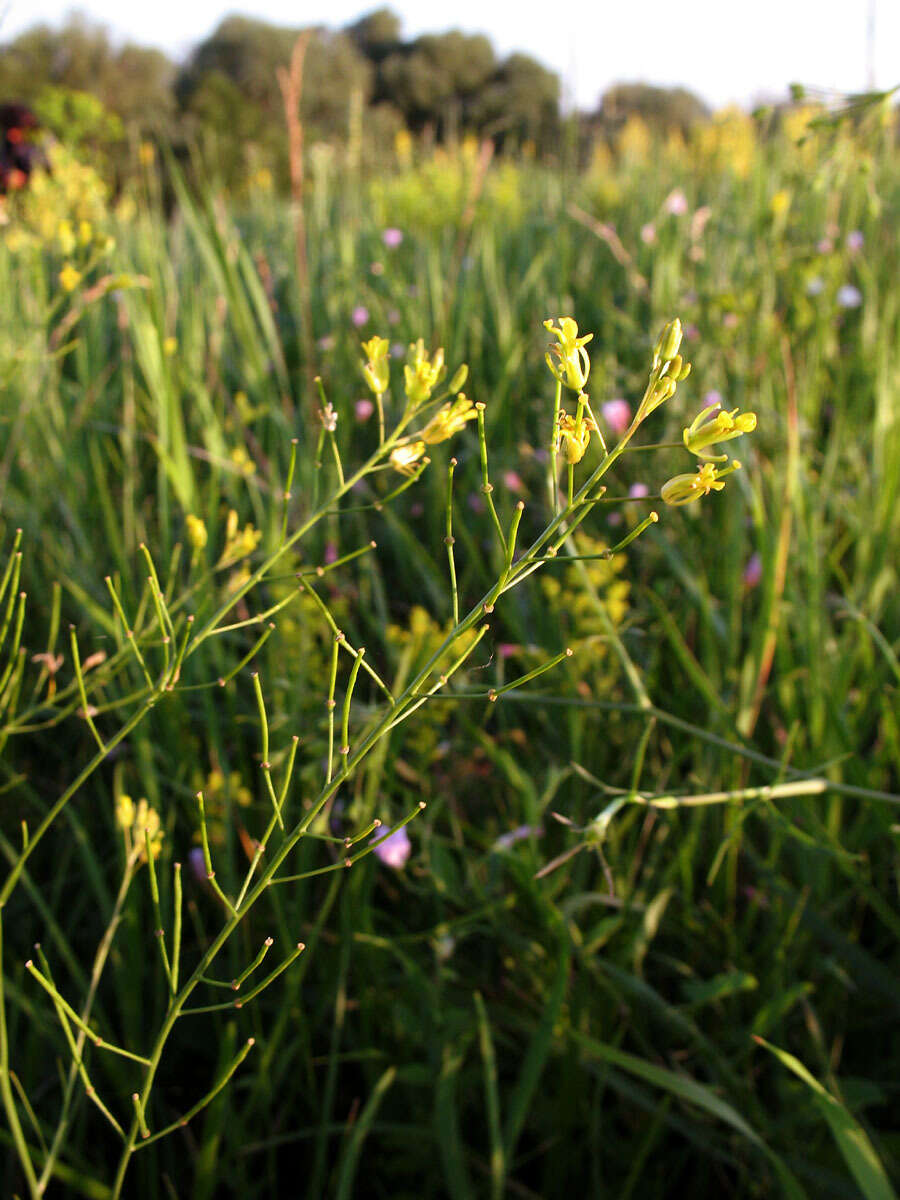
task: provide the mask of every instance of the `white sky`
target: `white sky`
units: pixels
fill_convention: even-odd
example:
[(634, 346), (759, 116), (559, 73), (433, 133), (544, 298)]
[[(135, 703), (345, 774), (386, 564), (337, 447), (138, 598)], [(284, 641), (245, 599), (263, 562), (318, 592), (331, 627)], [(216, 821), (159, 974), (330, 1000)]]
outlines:
[[(531, 54), (562, 75), (566, 97), (583, 108), (593, 108), (603, 90), (612, 82), (641, 80), (666, 85), (684, 84), (715, 105), (783, 97), (789, 81), (846, 92), (864, 90), (872, 75), (878, 88), (900, 84), (900, 0), (570, 0), (555, 5), (544, 0), (456, 0), (449, 5), (422, 0), (249, 0), (244, 4), (222, 0), (155, 0), (154, 4), (127, 0), (84, 0), (77, 6), (91, 19), (104, 23), (116, 36), (159, 47), (182, 58), (193, 44), (207, 35), (227, 12), (236, 11), (281, 24), (340, 26), (385, 3), (402, 17), (404, 37), (451, 28), (487, 34), (500, 55), (519, 50)], [(0, 40), (5, 41), (39, 21), (58, 24), (72, 7), (71, 0), (0, 0)], [(874, 19), (874, 39), (870, 46), (867, 29)]]

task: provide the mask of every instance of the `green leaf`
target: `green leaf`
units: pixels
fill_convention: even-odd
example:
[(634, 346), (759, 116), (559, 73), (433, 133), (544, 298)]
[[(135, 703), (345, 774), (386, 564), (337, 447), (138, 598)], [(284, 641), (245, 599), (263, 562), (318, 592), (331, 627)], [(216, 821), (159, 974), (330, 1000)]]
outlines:
[(864, 1130), (841, 1102), (828, 1092), (797, 1058), (756, 1036), (755, 1041), (766, 1048), (786, 1067), (807, 1084), (813, 1094), (813, 1099), (827, 1123), (847, 1166), (855, 1178), (867, 1200), (898, 1200), (876, 1152)]

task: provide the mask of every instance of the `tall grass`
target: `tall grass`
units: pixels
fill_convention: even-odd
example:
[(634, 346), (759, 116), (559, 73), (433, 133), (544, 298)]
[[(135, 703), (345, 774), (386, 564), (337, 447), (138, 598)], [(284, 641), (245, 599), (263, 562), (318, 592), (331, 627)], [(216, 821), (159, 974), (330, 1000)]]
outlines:
[[(694, 372), (641, 440), (674, 444), (709, 390), (760, 419), (727, 490), (689, 508), (668, 510), (619, 559), (560, 559), (505, 597), (465, 671), (465, 698), (427, 703), (365, 759), (317, 832), (338, 840), (378, 818), (391, 825), (428, 802), (409, 828), (413, 853), (401, 871), (368, 857), (355, 868), (271, 888), (221, 953), (216, 978), (237, 979), (271, 935), (271, 967), (300, 939), (308, 949), (247, 1009), (214, 1011), (175, 1028), (147, 1117), (153, 1133), (180, 1119), (256, 1038), (228, 1083), (187, 1126), (133, 1154), (126, 1196), (564, 1196), (768, 1195), (887, 1196), (896, 1173), (896, 808), (900, 790), (898, 541), (900, 324), (896, 230), (900, 174), (881, 128), (758, 145), (742, 169), (671, 146), (578, 177), (532, 164), (492, 166), (475, 200), (464, 158), (368, 181), (314, 169), (307, 216), (315, 362), (305, 362), (290, 207), (269, 196), (182, 195), (167, 221), (151, 186), (116, 235), (108, 287), (62, 295), (55, 250), (0, 251), (0, 368), (5, 386), (0, 482), (6, 547), (20, 527), (27, 658), (45, 650), (57, 626), (58, 683), (79, 707), (67, 626), (75, 621), (81, 662), (100, 651), (119, 664), (130, 654), (104, 576), (160, 661), (142, 543), (151, 548), (164, 590), (187, 579), (187, 514), (204, 520), (211, 542), (195, 556), (193, 580), (218, 559), (229, 510), (261, 532), (251, 569), (281, 546), (286, 479), (296, 454), (287, 528), (298, 527), (335, 482), (310, 366), (335, 409), (342, 463), (362, 463), (378, 441), (373, 418), (358, 420), (360, 339), (377, 332), (405, 345), (419, 336), (469, 367), (468, 394), (483, 403), (496, 510), (505, 530), (525, 499), (519, 543), (527, 547), (548, 521), (545, 454), (552, 413), (541, 320), (570, 312), (593, 334), (590, 403), (640, 396), (658, 327), (679, 312)], [(193, 965), (221, 926), (221, 907), (198, 861), (197, 790), (204, 790), (217, 883), (233, 898), (272, 808), (261, 775), (260, 711), (250, 666), (261, 681), (276, 778), (296, 733), (295, 807), (313, 802), (327, 753), (332, 634), (311, 597), (299, 596), (272, 618), (278, 629), (224, 688), (192, 688), (229, 675), (260, 639), (254, 625), (205, 642), (167, 692), (99, 765), (28, 860), (2, 912), (8, 1091), (39, 1172), (66, 1088), (70, 1057), (52, 1002), (23, 965), (39, 941), (61, 995), (85, 997), (98, 941), (118, 917), (91, 1028), (145, 1056), (169, 1003), (146, 867), (116, 914), (122, 855), (116, 797), (147, 797), (166, 832), (157, 864), (163, 924), (171, 934), (174, 861), (183, 863), (183, 958)], [(403, 689), (441, 642), (452, 618), (446, 548), (447, 455), (455, 455), (453, 536), (461, 612), (487, 593), (505, 566), (483, 495), (478, 436), (471, 426), (393, 501), (378, 475), (323, 518), (231, 622), (288, 600), (295, 576), (376, 542), (378, 547), (312, 578), (350, 644)], [(97, 751), (85, 719), (56, 724), (41, 663), (29, 663), (17, 717), (4, 727), (2, 853), (12, 865), (55, 799)], [(109, 1196), (121, 1145), (79, 1087), (48, 1194)], [(600, 554), (649, 512), (649, 499), (598, 505), (581, 529), (580, 554)], [(90, 1075), (126, 1127), (140, 1072), (134, 1062), (90, 1052)], [(683, 450), (621, 456), (610, 498), (685, 470)], [(553, 673), (491, 703), (487, 695), (572, 646)], [(290, 867), (299, 876), (331, 863), (329, 844), (301, 842)], [(91, 694), (99, 729), (126, 712), (113, 684)], [(11, 1134), (4, 1130), (4, 1194), (26, 1194)], [(198, 591), (190, 602), (222, 603), (221, 574)], [(368, 721), (380, 697), (366, 686), (353, 717)], [(403, 230), (399, 246), (381, 240), (385, 225)]]

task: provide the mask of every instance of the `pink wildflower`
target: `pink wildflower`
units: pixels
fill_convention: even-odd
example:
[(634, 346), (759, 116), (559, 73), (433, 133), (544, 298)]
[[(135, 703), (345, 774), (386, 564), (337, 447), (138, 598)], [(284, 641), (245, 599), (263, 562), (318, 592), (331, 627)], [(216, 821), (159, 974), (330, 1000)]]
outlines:
[(688, 203), (686, 195), (682, 189), (676, 187), (667, 197), (664, 203), (664, 209), (668, 214), (677, 216), (684, 215), (688, 209)]
[(376, 845), (374, 852), (383, 864), (396, 870), (403, 869), (411, 853), (411, 842), (405, 826), (398, 829)]
[(617, 437), (622, 435), (630, 425), (632, 415), (630, 407), (624, 399), (616, 398), (602, 405), (601, 413), (612, 433)]

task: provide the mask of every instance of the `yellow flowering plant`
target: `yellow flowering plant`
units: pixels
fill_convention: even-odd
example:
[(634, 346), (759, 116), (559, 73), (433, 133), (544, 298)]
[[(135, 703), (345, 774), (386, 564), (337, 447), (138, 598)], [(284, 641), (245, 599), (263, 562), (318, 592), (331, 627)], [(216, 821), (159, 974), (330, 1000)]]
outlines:
[[(298, 942), (262, 980), (241, 991), (273, 943), (268, 936), (254, 958), (247, 950), (248, 917), (271, 890), (334, 872), (345, 873), (418, 816), (426, 802), (419, 797), (399, 824), (382, 832), (384, 753), (397, 730), (427, 706), (430, 754), (439, 754), (440, 699), (497, 702), (555, 669), (602, 646), (603, 668), (589, 677), (600, 688), (621, 668), (637, 676), (619, 635), (628, 607), (622, 553), (659, 518), (655, 510), (638, 520), (627, 507), (621, 540), (610, 546), (586, 525), (601, 504), (630, 499), (606, 495), (613, 469), (642, 425), (688, 378), (680, 320), (668, 321), (654, 347), (647, 385), (631, 422), (613, 446), (607, 444), (585, 388), (590, 378), (589, 334), (567, 316), (545, 323), (554, 340), (545, 357), (556, 387), (553, 417), (547, 422), (552, 503), (545, 513), (497, 495), (491, 473), (484, 404), (462, 394), (466, 365), (448, 375), (443, 348), (429, 354), (421, 337), (412, 344), (404, 372), (405, 404), (388, 413), (361, 464), (347, 461), (344, 447), (361, 439), (317, 378), (320, 406), (308, 422), (310, 461), (297, 467), (305, 442), (291, 438), (280, 478), (271, 438), (207, 453), (224, 482), (214, 501), (179, 464), (174, 426), (159, 450), (163, 473), (177, 480), (187, 557), (177, 544), (159, 567), (146, 543), (139, 543), (141, 591), (125, 585), (119, 568), (105, 580), (112, 607), (103, 617), (107, 651), (80, 656), (78, 629), (70, 629), (71, 683), (44, 689), (49, 660), (58, 674), (53, 633), (34, 690), (40, 707), (16, 710), (27, 658), (20, 650), (26, 592), (18, 590), (19, 533), (8, 570), (0, 577), (0, 604), (8, 590), (0, 647), (14, 639), (4, 671), (6, 734), (72, 717), (94, 756), (33, 830), (24, 825), (20, 850), (8, 849), (11, 869), (0, 890), (0, 911), (30, 874), (32, 858), (77, 790), (123, 744), (129, 748), (115, 771), (137, 773), (144, 757), (152, 767), (154, 742), (133, 733), (155, 711), (161, 722), (173, 694), (189, 701), (191, 713), (230, 687), (225, 704), (207, 703), (223, 730), (209, 773), (179, 771), (166, 808), (162, 797), (136, 802), (116, 784), (115, 818), (126, 852), (126, 880), (112, 904), (108, 945), (121, 919), (132, 873), (147, 879), (152, 906), (155, 988), (161, 998), (136, 1050), (104, 1042), (132, 1060), (136, 1081), (124, 1113), (112, 1094), (98, 1100), (120, 1139), (110, 1198), (127, 1196), (130, 1165), (139, 1148), (175, 1130), (211, 1102), (251, 1050), (249, 1039), (225, 1062), (221, 1080), (171, 1124), (162, 1123), (172, 1103), (159, 1100), (161, 1065), (181, 1018), (228, 1009), (228, 1021), (293, 965), (304, 946)], [(434, 465), (427, 453), (456, 437), (479, 477), (486, 537), (462, 543), (490, 573), (483, 595), (470, 596), (472, 572), (457, 575), (455, 457), (447, 458), (441, 536), (448, 582), (445, 609), (438, 618), (414, 607), (401, 636), (392, 630), (376, 655), (359, 643), (354, 594), (339, 575), (349, 562), (378, 549), (372, 538), (341, 554), (336, 534), (349, 512), (382, 511)], [(538, 571), (551, 575), (543, 596), (565, 596), (574, 646), (526, 652), (526, 670), (510, 679), (494, 670), (493, 613)], [(756, 418), (736, 411), (701, 415), (684, 430), (683, 446), (703, 460), (695, 475), (674, 476), (660, 490), (665, 505), (687, 505), (717, 490), (738, 465), (707, 461), (709, 447), (750, 430)], [(22, 1128), (17, 1099), (0, 1089), (15, 1151), (36, 1198), (41, 1171), (51, 1178), (69, 1112), (38, 1158)], [(388, 340), (375, 335), (362, 345), (364, 378), (378, 399), (390, 392)], [(78, 1012), (58, 988), (48, 964), (29, 961), (28, 969), (57, 1012), (73, 1013), (92, 1037), (91, 993)], [(303, 723), (294, 733), (271, 698), (301, 690)], [(252, 729), (255, 745), (253, 777), (232, 768), (230, 752)], [(184, 840), (197, 890), (185, 906), (177, 847)], [(311, 533), (328, 530), (323, 560), (305, 560)], [(220, 499), (246, 490), (253, 504), (251, 522), (235, 508)], [(69, 1079), (81, 1079), (83, 1045), (72, 1040)], [(141, 361), (149, 381), (162, 342), (159, 335)], [(186, 839), (181, 826), (190, 778), (196, 787)], [(182, 955), (183, 912), (194, 920), (189, 952)], [(558, 457), (565, 459), (569, 489), (559, 493)], [(224, 980), (220, 976), (226, 946), (237, 969)], [(178, 413), (178, 397), (165, 392), (168, 415)], [(171, 371), (163, 371), (154, 386), (171, 387)], [(344, 804), (340, 834), (331, 829)], [(222, 550), (206, 560), (209, 541)], [(238, 712), (233, 732), (224, 721)]]

